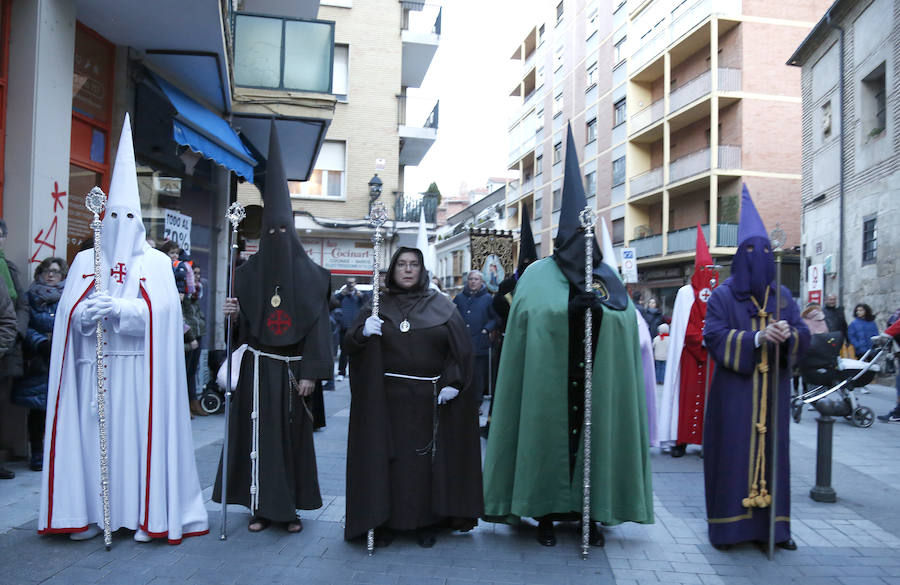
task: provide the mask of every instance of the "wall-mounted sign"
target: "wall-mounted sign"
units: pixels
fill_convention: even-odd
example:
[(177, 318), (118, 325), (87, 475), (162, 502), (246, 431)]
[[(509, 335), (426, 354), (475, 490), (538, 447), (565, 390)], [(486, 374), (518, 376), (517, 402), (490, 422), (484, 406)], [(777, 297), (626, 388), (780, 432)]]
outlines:
[(634, 248), (623, 248), (621, 249), (622, 259), (622, 274), (625, 283), (634, 283), (638, 282), (638, 273), (636, 263), (636, 253)]
[(166, 208), (165, 213), (164, 238), (173, 241), (189, 255), (191, 250), (190, 237), (192, 218), (188, 216)]
[(307, 253), (314, 262), (333, 272), (339, 273), (367, 273), (372, 271), (374, 252), (372, 243), (367, 240), (358, 240), (323, 238), (300, 238)]

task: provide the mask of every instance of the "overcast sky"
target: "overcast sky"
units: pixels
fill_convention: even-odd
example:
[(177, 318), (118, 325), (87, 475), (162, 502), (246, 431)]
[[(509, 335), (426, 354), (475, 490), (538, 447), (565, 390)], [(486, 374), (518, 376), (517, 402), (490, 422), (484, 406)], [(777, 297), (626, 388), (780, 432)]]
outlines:
[(435, 101), (440, 98), (438, 138), (418, 167), (406, 167), (405, 193), (423, 192), (433, 180), (444, 194), (456, 194), (463, 182), (471, 189), (484, 186), (488, 177), (505, 177), (508, 152), (507, 130), (511, 108), (522, 99), (508, 97), (522, 62), (509, 59), (516, 45), (536, 22), (539, 6), (548, 4), (549, 0), (443, 0), (442, 31), (440, 44), (421, 88), (408, 90), (410, 106), (425, 110), (423, 115), (409, 109), (410, 123), (422, 124)]

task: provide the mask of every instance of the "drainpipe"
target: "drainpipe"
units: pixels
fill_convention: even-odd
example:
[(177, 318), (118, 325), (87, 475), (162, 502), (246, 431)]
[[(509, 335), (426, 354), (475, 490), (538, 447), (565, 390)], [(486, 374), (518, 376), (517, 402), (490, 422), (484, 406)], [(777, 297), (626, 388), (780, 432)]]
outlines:
[(845, 32), (843, 28), (832, 21), (831, 9), (824, 15), (828, 25), (839, 32), (839, 94), (841, 107), (839, 125), (839, 147), (840, 151), (839, 156), (840, 163), (839, 174), (839, 237), (840, 257), (838, 268), (839, 272), (838, 291), (838, 306), (843, 308), (844, 268), (844, 236), (845, 232), (844, 211), (845, 165), (845, 125), (844, 121), (845, 103), (845, 75), (844, 71), (845, 51)]

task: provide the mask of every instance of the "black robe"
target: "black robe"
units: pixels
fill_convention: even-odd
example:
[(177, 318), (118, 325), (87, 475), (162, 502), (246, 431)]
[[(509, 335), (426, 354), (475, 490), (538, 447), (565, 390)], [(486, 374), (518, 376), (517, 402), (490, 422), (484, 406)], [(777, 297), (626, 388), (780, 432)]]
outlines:
[[(480, 438), (477, 415), (479, 399), (471, 386), (472, 354), (471, 342), (463, 321), (448, 299), (429, 290), (426, 303), (413, 308), (403, 294), (385, 294), (382, 299), (383, 336), (363, 337), (362, 330), (365, 319), (372, 313), (364, 308), (346, 336), (346, 346), (350, 354), (351, 408), (348, 443), (346, 515), (345, 538), (349, 540), (365, 533), (368, 529), (384, 525), (395, 529), (406, 530), (433, 525), (446, 519), (453, 519), (456, 527), (471, 528), (483, 514)], [(461, 391), (456, 398), (438, 408), (438, 425), (433, 459), (428, 448), (433, 434), (433, 415), (435, 395), (444, 386), (453, 386)], [(434, 386), (431, 382), (384, 377), (385, 371), (423, 377), (442, 376)], [(406, 316), (412, 324), (411, 331), (400, 333), (397, 315)], [(432, 322), (417, 327), (417, 313), (428, 312)], [(436, 312), (442, 314), (443, 322), (433, 323)], [(448, 304), (435, 311), (435, 302)]]
[[(291, 388), (285, 362), (260, 356), (259, 401), (259, 506), (255, 514), (276, 521), (289, 522), (296, 517), (296, 509), (318, 509), (322, 504), (318, 482), (313, 433), (313, 396), (302, 398)], [(229, 432), (228, 475), (228, 503), (250, 506), (252, 424), (250, 414), (252, 407), (254, 354), (248, 350), (243, 356), (238, 384), (233, 399)], [(290, 367), (295, 379), (327, 379), (332, 374), (331, 333), (326, 306), (323, 301), (321, 314), (304, 339), (294, 346), (276, 347), (263, 345), (248, 333), (243, 341), (264, 352), (280, 355), (303, 356), (301, 361), (291, 363)], [(212, 499), (221, 503), (221, 460)], [(242, 313), (241, 331), (249, 333), (250, 329), (243, 322), (246, 316)]]

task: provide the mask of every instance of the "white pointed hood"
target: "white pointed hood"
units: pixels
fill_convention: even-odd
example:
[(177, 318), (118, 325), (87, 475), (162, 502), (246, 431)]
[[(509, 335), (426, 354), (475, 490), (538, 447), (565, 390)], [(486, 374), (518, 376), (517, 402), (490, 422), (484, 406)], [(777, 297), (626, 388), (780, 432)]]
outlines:
[(603, 261), (617, 273), (618, 273), (618, 264), (605, 217), (601, 217), (601, 241), (603, 256)]
[(106, 289), (111, 296), (129, 298), (137, 295), (139, 280), (137, 273), (132, 272), (135, 258), (144, 254), (147, 247), (145, 230), (142, 220), (130, 121), (130, 116), (126, 114), (118, 146), (104, 217), (102, 222), (101, 245), (102, 254), (101, 261)]
[(435, 276), (436, 264), (436, 251), (434, 245), (428, 243), (427, 227), (423, 207), (420, 211), (420, 217), (417, 238), (416, 247), (422, 251), (425, 268), (431, 276)]

